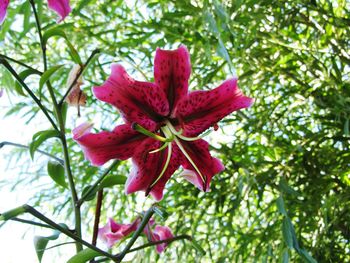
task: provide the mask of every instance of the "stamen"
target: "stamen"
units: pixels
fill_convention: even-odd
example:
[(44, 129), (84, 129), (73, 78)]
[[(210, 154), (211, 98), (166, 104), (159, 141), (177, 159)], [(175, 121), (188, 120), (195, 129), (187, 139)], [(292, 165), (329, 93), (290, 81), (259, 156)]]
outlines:
[(175, 137), (174, 140), (178, 146), (181, 151), (184, 155), (194, 168), (201, 178), (203, 182), (203, 189), (205, 192), (206, 188), (206, 180), (205, 178), (200, 171), (184, 148), (180, 141)]
[(181, 128), (178, 132), (176, 129), (169, 121), (166, 121), (167, 128), (168, 126), (170, 130), (174, 135), (175, 135), (181, 139), (187, 141), (193, 141), (201, 139), (207, 135), (212, 131), (209, 130), (207, 131), (201, 135), (196, 137), (187, 137), (182, 135), (183, 129)]
[(169, 165), (171, 157), (172, 151), (172, 143), (168, 143), (168, 147), (167, 158), (164, 166), (163, 167), (162, 171), (161, 172), (155, 181), (150, 185), (149, 189), (151, 189), (161, 178), (164, 174)]
[(167, 126), (174, 135), (178, 136), (182, 134), (183, 130), (181, 127), (179, 131), (176, 130), (174, 126), (170, 123), (171, 122), (167, 120), (166, 123)]
[(212, 131), (209, 130), (199, 136), (195, 137), (187, 137), (180, 134), (181, 135), (178, 135), (179, 138), (185, 141), (195, 141), (201, 139), (207, 135)]
[(156, 134), (149, 131), (140, 125), (136, 123), (133, 123), (131, 128), (147, 136), (159, 141), (164, 142), (169, 142), (169, 139), (168, 139)]
[(149, 152), (150, 154), (162, 151), (164, 149), (168, 146), (169, 142), (164, 143), (160, 148), (159, 148)]

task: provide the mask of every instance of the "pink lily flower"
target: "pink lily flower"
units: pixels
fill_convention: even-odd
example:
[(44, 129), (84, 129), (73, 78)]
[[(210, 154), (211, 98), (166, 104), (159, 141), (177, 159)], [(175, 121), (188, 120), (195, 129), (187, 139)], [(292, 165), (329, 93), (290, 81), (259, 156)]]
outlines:
[[(129, 235), (133, 232), (137, 230), (141, 222), (141, 218), (137, 218), (133, 223), (129, 224), (118, 224), (112, 219), (110, 217), (108, 223), (103, 227), (99, 229), (98, 234), (98, 238), (104, 242), (110, 248), (116, 243), (120, 240)], [(154, 242), (156, 241), (165, 240), (174, 237), (174, 236), (170, 228), (166, 226), (161, 226), (157, 225), (153, 231), (152, 231), (151, 227), (156, 223), (152, 217), (143, 231), (150, 241)], [(157, 253), (162, 253), (168, 245), (167, 243), (156, 244), (156, 249)]]
[(67, 15), (72, 11), (70, 5), (70, 0), (48, 0), (48, 7), (54, 11), (58, 14), (60, 18), (59, 17), (58, 23), (64, 20)]
[(0, 25), (2, 24), (6, 16), (7, 12), (7, 8), (9, 4), (9, 0), (0, 0)]
[(129, 224), (119, 224), (115, 222), (112, 218), (109, 218), (108, 222), (104, 227), (100, 228), (99, 229), (98, 234), (98, 238), (102, 240), (110, 248), (117, 242), (136, 230), (140, 222), (140, 218), (137, 218), (133, 223)]
[[(54, 11), (58, 14), (60, 18), (59, 17), (58, 23), (64, 20), (67, 15), (71, 12), (71, 8), (69, 2), (71, 1), (67, 0), (48, 0), (48, 7)], [(9, 4), (9, 0), (0, 0), (0, 25), (2, 24), (5, 18), (7, 13), (7, 9)]]
[(223, 170), (224, 166), (218, 159), (211, 156), (206, 142), (199, 135), (211, 127), (217, 128), (216, 123), (232, 112), (252, 105), (254, 99), (244, 96), (237, 86), (237, 78), (229, 79), (213, 90), (188, 92), (188, 82), (191, 71), (191, 65), (188, 51), (185, 46), (181, 46), (177, 49), (172, 51), (157, 49), (154, 64), (154, 83), (137, 81), (131, 78), (121, 65), (113, 64), (111, 75), (103, 85), (93, 88), (93, 92), (97, 98), (114, 106), (120, 111), (126, 123), (117, 127), (111, 132), (104, 131), (96, 134), (87, 132), (80, 136), (74, 133), (74, 138), (81, 146), (87, 159), (94, 165), (102, 165), (112, 159), (119, 159), (124, 160), (132, 157), (133, 166), (126, 184), (126, 194), (144, 190), (148, 196), (149, 192), (157, 201), (162, 199), (165, 185), (175, 171), (181, 166), (185, 169), (184, 178), (203, 191), (208, 191), (212, 177)]
[[(174, 237), (174, 236), (170, 228), (166, 226), (163, 226), (157, 225), (154, 230), (151, 234), (152, 240), (153, 242), (163, 240), (169, 239)], [(157, 253), (161, 253), (165, 250), (168, 245), (168, 243), (162, 243), (156, 245), (156, 249)]]

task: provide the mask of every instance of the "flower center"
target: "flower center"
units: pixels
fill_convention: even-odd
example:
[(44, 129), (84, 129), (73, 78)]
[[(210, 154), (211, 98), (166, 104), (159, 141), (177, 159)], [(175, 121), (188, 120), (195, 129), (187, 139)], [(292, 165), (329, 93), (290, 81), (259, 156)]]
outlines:
[(160, 128), (165, 137), (162, 136), (149, 131), (140, 125), (136, 123), (132, 124), (133, 129), (147, 136), (159, 141), (163, 143), (161, 147), (155, 150), (150, 151), (149, 154), (157, 153), (167, 148), (167, 156), (162, 170), (155, 180), (151, 183), (146, 192), (147, 195), (154, 186), (162, 177), (166, 171), (169, 165), (172, 153), (172, 143), (174, 142), (189, 162), (193, 167), (200, 177), (202, 181), (204, 191), (206, 191), (206, 185), (207, 183), (205, 178), (200, 170), (186, 150), (181, 142), (181, 141), (193, 141), (198, 140), (207, 135), (210, 131), (205, 133), (200, 136), (194, 137), (187, 137), (182, 134), (184, 129), (176, 130), (176, 129), (169, 120), (166, 120), (164, 126)]

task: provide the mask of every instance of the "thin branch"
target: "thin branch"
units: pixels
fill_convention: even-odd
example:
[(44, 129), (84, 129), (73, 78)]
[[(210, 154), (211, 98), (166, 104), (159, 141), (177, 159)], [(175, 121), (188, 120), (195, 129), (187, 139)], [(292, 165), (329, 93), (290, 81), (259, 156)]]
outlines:
[[(97, 196), (97, 200), (95, 212), (95, 217), (93, 230), (92, 245), (96, 246), (97, 242), (98, 231), (100, 219), (101, 211), (103, 196), (103, 189), (101, 190), (99, 190)], [(95, 262), (93, 258), (90, 262), (90, 263), (94, 263)]]
[(32, 7), (35, 18), (37, 28), (39, 36), (40, 43), (42, 51), (43, 61), (44, 67), (44, 71), (48, 70), (47, 69), (47, 64), (46, 51), (46, 47), (43, 41), (42, 32), (40, 23), (38, 15), (36, 9), (35, 5), (34, 0), (29, 0), (30, 3)]
[(25, 212), (30, 214), (56, 229), (57, 230), (76, 241), (81, 244), (93, 250), (106, 257), (115, 261), (117, 260), (117, 257), (110, 254), (94, 246), (93, 245), (77, 236), (69, 230), (58, 224), (57, 224), (53, 221), (42, 214), (33, 207), (26, 204), (22, 206), (1, 214), (0, 218), (0, 222), (2, 220), (7, 220), (11, 219), (12, 215), (17, 215)]
[(100, 219), (101, 211), (103, 196), (103, 190), (99, 190), (101, 191), (98, 191), (96, 207), (95, 216), (94, 226), (93, 233), (92, 244), (95, 245), (96, 245), (97, 241), (98, 228)]
[(112, 169), (120, 164), (120, 162), (119, 160), (115, 160), (107, 169), (102, 175), (89, 189), (80, 199), (77, 203), (78, 206), (80, 207), (89, 195), (94, 192), (103, 179), (107, 176)]
[(156, 241), (145, 244), (135, 248), (129, 250), (127, 253), (129, 253), (146, 248), (152, 246), (154, 246), (160, 244), (165, 243), (169, 244), (175, 241), (185, 239), (191, 241), (192, 241), (192, 237), (188, 235), (180, 235), (172, 238)]
[(77, 242), (65, 242), (63, 243), (62, 243), (48, 247), (44, 249), (40, 249), (36, 251), (44, 251), (58, 247), (65, 245), (71, 244), (75, 244)]
[(140, 224), (137, 230), (136, 230), (131, 238), (121, 253), (117, 254), (116, 257), (117, 261), (115, 262), (121, 262), (125, 256), (131, 248), (136, 241), (137, 239), (144, 229), (153, 215), (154, 213), (154, 206), (152, 206), (144, 215)]
[(44, 74), (40, 71), (28, 65), (23, 62), (19, 61), (15, 59), (2, 54), (0, 54), (0, 57), (18, 64), (37, 73), (37, 74), (41, 75)]
[(37, 226), (43, 227), (46, 228), (55, 229), (55, 228), (49, 225), (29, 220), (18, 218), (14, 217), (16, 218), (11, 218), (12, 222), (13, 221), (19, 222), (32, 225)]
[(84, 65), (82, 65), (80, 69), (76, 75), (73, 81), (64, 95), (58, 104), (61, 109), (61, 107), (66, 98), (69, 94), (72, 89), (76, 84), (78, 80), (82, 74), (84, 70), (88, 65), (91, 61), (95, 55), (101, 52), (99, 49), (95, 49), (91, 54), (87, 60)]
[(59, 129), (49, 114), (47, 110), (42, 104), (40, 101), (30, 89), (22, 79), (12, 67), (5, 58), (0, 57), (0, 64), (3, 64), (7, 69), (15, 78), (22, 86), (26, 91), (39, 107), (45, 115), (56, 131), (57, 130)]
[[(29, 146), (24, 145), (7, 141), (2, 141), (4, 142), (0, 142), (0, 150), (3, 146), (8, 145), (23, 148), (29, 149)], [(56, 160), (57, 161), (62, 165), (64, 165), (64, 161), (61, 159), (49, 153), (45, 152), (41, 150), (35, 150), (38, 152), (51, 158)]]

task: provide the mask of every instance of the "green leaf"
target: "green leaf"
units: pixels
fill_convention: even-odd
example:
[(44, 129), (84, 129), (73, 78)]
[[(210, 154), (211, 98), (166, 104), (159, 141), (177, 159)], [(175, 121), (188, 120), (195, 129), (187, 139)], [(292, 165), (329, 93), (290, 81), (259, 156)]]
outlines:
[(40, 95), (42, 89), (45, 84), (55, 72), (63, 66), (64, 65), (56, 65), (58, 66), (54, 66), (49, 69), (43, 73), (43, 74), (40, 79), (39, 83), (39, 87)]
[(285, 209), (283, 197), (281, 196), (277, 198), (276, 203), (278, 210), (281, 214), (287, 216), (287, 213)]
[(226, 61), (232, 69), (233, 68), (234, 68), (228, 52), (221, 38), (220, 37), (217, 48), (217, 52), (219, 56), (226, 60)]
[(47, 29), (43, 35), (43, 44), (46, 46), (49, 39), (54, 36), (59, 36), (65, 39), (67, 38), (67, 37), (64, 31), (57, 27), (55, 27), (48, 30)]
[(317, 263), (317, 262), (305, 249), (301, 249), (299, 253), (305, 262), (312, 263)]
[[(60, 232), (56, 230), (55, 230), (51, 236), (35, 236), (34, 239), (34, 245), (39, 262), (43, 261), (42, 260), (43, 255), (47, 246), (48, 242), (54, 240), (58, 239)], [(63, 224), (59, 224), (63, 227), (67, 229), (68, 229), (67, 225)]]
[(291, 223), (289, 218), (288, 217), (284, 217), (282, 225), (282, 231), (285, 242), (288, 247), (292, 249), (293, 247), (293, 239), (291, 227)]
[(21, 206), (16, 208), (15, 208), (5, 212), (1, 214), (0, 215), (0, 221), (6, 221), (10, 219), (26, 212), (26, 208), (25, 206)]
[(66, 123), (67, 115), (68, 105), (67, 103), (63, 103), (61, 108), (61, 112), (64, 125)]
[(207, 23), (208, 23), (209, 29), (213, 32), (211, 33), (218, 34), (219, 32), (217, 25), (217, 24), (214, 17), (213, 16), (210, 12), (206, 12), (204, 14), (204, 18)]
[(124, 176), (119, 175), (117, 176), (113, 175), (109, 175), (104, 178), (98, 187), (98, 190), (100, 190), (107, 187), (113, 187), (115, 185), (124, 185), (126, 181), (127, 178)]
[(289, 256), (288, 249), (284, 249), (282, 254), (280, 262), (283, 263), (289, 263)]
[(154, 206), (154, 208), (153, 208), (155, 213), (159, 216), (160, 216), (162, 220), (166, 220), (168, 218), (169, 214), (165, 209), (166, 208), (164, 208), (160, 206)]
[(82, 63), (81, 59), (78, 53), (72, 44), (69, 40), (67, 36), (63, 30), (57, 27), (55, 27), (46, 31), (43, 36), (43, 44), (46, 46), (47, 43), (50, 38), (56, 36), (66, 39), (65, 40), (69, 49), (69, 52), (75, 63), (79, 64), (83, 64)]
[[(32, 69), (26, 69), (18, 74), (20, 78), (24, 81), (28, 76), (35, 74), (40, 76), (40, 74)], [(22, 96), (26, 96), (26, 95), (23, 91), (21, 84), (17, 81), (15, 83), (15, 90), (18, 94)]]
[(344, 135), (349, 136), (350, 135), (349, 128), (349, 119), (347, 118), (344, 124)]
[(205, 251), (193, 238), (191, 241), (191, 244), (196, 250), (198, 252), (203, 256), (207, 253)]
[(285, 178), (283, 177), (282, 177), (279, 182), (279, 188), (282, 192), (293, 195), (298, 196), (301, 194), (299, 193), (293, 189), (293, 188), (289, 186)]
[(65, 180), (65, 173), (64, 168), (60, 163), (56, 162), (49, 161), (47, 167), (48, 173), (51, 178), (59, 185), (65, 188), (68, 188), (68, 186)]
[(40, 131), (33, 135), (33, 137), (32, 141), (29, 146), (30, 155), (33, 160), (34, 157), (34, 153), (43, 142), (50, 138), (57, 137), (61, 136), (60, 135), (58, 131), (54, 130), (46, 130), (44, 131)]
[(85, 201), (89, 201), (94, 199), (96, 195), (97, 190), (98, 192), (98, 187), (96, 187), (91, 193), (90, 192), (88, 196), (84, 197), (87, 192), (91, 190), (90, 189), (94, 188), (93, 187), (92, 185), (89, 185), (85, 187), (82, 192), (82, 196), (83, 196)]
[(101, 254), (96, 251), (89, 248), (86, 248), (75, 255), (66, 262), (69, 263), (84, 263), (98, 256), (101, 256)]

